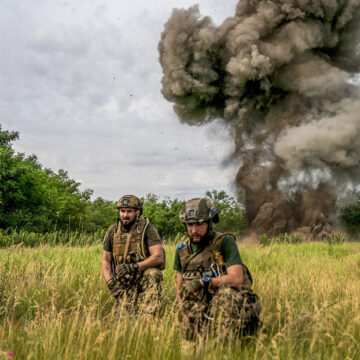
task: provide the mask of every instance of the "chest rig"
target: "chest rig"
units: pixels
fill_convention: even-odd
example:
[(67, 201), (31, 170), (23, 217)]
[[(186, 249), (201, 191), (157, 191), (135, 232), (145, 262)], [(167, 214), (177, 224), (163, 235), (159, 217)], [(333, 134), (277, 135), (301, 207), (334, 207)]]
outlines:
[(200, 267), (206, 271), (216, 264), (218, 265), (217, 269), (219, 270), (220, 276), (226, 273), (226, 268), (220, 250), (221, 241), (224, 236), (229, 235), (229, 233), (216, 233), (216, 236), (203, 248), (195, 252), (192, 252), (190, 238), (184, 243), (180, 245), (179, 250), (180, 263), (182, 268), (183, 278), (186, 279), (198, 278), (202, 276), (201, 275), (199, 268)]
[[(220, 248), (223, 237), (229, 235), (235, 238), (233, 234), (227, 232), (225, 233), (216, 233), (216, 235), (205, 248), (200, 249), (195, 252), (192, 251), (190, 241), (189, 239), (179, 247), (179, 254), (182, 270), (183, 280), (189, 280), (201, 277), (202, 275), (200, 269), (202, 269), (209, 277), (225, 275), (227, 273), (225, 264)], [(252, 284), (252, 277), (247, 267), (243, 264), (242, 266), (243, 270), (243, 276), (244, 278), (242, 288), (250, 289)], [(216, 274), (212, 271), (215, 270)]]
[[(131, 227), (129, 231), (124, 230), (119, 222), (115, 230), (113, 240), (113, 255), (115, 266), (124, 263), (128, 264), (134, 262), (139, 262), (145, 260), (149, 255), (149, 251), (147, 246), (144, 240), (146, 230), (149, 224), (149, 220), (146, 217), (140, 216)], [(133, 253), (133, 256), (129, 255)]]

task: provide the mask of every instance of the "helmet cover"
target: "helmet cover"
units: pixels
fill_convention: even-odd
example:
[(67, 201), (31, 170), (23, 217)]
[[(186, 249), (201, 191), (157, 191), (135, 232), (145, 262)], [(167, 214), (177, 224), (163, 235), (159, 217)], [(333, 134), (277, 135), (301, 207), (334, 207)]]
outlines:
[(202, 222), (209, 221), (209, 220), (215, 223), (219, 222), (219, 218), (216, 207), (214, 205), (210, 200), (203, 198), (196, 198), (190, 200), (186, 202), (184, 206), (180, 209), (179, 220), (185, 223)]
[(142, 203), (140, 199), (133, 195), (124, 195), (117, 201), (116, 205), (118, 209), (125, 208), (133, 208), (139, 210), (143, 209), (142, 208)]

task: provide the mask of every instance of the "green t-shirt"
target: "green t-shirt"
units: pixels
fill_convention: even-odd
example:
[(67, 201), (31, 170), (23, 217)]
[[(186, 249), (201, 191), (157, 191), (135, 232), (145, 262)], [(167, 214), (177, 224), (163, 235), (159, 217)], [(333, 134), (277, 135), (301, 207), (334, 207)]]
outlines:
[[(243, 265), (240, 254), (235, 241), (233, 237), (229, 235), (227, 235), (222, 238), (220, 246), (220, 251), (223, 257), (227, 269), (228, 268), (234, 265)], [(176, 249), (174, 265), (173, 269), (179, 272), (183, 271), (182, 270), (179, 253), (179, 248)], [(191, 243), (191, 248), (194, 253), (199, 249), (199, 245)]]

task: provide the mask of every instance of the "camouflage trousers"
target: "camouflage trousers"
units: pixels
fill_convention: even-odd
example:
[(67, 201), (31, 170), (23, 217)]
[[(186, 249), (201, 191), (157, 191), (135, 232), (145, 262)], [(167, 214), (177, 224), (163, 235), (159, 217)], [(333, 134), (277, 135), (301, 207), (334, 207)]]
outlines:
[(190, 321), (184, 324), (184, 334), (186, 338), (190, 339), (197, 335), (206, 335), (210, 330), (214, 330), (219, 334), (226, 336), (231, 333), (235, 335), (250, 334), (255, 332), (259, 325), (259, 318), (261, 310), (260, 302), (258, 296), (250, 290), (238, 290), (228, 287), (219, 287), (214, 295), (202, 296), (202, 301), (188, 300), (185, 299), (182, 301), (184, 313), (188, 316)]
[(128, 279), (121, 284), (121, 289), (118, 296), (116, 297), (117, 303), (120, 307), (123, 307), (126, 312), (134, 314), (139, 314), (139, 313), (151, 315), (156, 314), (161, 309), (161, 283), (163, 279), (163, 276), (161, 272), (158, 268), (149, 268), (144, 271), (135, 279)]

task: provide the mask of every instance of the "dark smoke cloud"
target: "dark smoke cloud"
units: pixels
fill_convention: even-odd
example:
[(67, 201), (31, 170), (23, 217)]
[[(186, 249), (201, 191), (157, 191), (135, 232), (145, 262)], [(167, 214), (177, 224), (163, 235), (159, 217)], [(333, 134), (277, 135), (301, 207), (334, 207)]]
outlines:
[(256, 232), (274, 234), (281, 232), (299, 230), (317, 236), (328, 231), (327, 219), (334, 211), (336, 201), (347, 188), (357, 185), (360, 173), (360, 102), (359, 87), (349, 78), (360, 71), (360, 0), (261, 0), (242, 0), (237, 6), (235, 15), (216, 28), (209, 17), (200, 18), (198, 6), (185, 10), (175, 10), (166, 24), (159, 44), (160, 60), (164, 75), (162, 81), (164, 98), (174, 103), (174, 109), (181, 121), (190, 125), (197, 125), (220, 118), (230, 126), (235, 145), (233, 157), (242, 161), (236, 179), (237, 189), (245, 204), (249, 220)]

